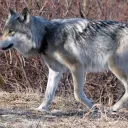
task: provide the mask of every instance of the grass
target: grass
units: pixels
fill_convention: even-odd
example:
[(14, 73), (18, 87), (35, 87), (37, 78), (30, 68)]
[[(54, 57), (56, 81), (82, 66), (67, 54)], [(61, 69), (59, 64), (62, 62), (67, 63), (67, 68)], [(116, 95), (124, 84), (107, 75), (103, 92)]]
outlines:
[(38, 107), (38, 106), (41, 102), (41, 97), (40, 99), (41, 94), (37, 93), (20, 93), (16, 92), (16, 93), (1, 92), (0, 95), (0, 127), (11, 128), (127, 128), (128, 126), (128, 111), (127, 109), (123, 109), (121, 110), (117, 113), (112, 115), (113, 114), (108, 114), (100, 113), (101, 116), (98, 118), (86, 118), (88, 117), (84, 115), (87, 111), (85, 107), (75, 101), (72, 94), (68, 96), (55, 96), (55, 98), (52, 104), (48, 113), (43, 113), (32, 110), (31, 111), (31, 107)]

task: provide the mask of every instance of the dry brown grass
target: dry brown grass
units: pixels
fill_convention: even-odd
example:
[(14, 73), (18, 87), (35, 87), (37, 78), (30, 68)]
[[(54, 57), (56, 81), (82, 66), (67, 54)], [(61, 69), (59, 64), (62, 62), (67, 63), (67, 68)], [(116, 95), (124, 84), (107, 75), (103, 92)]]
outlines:
[(30, 109), (32, 107), (37, 107), (37, 105), (41, 102), (40, 100), (39, 93), (15, 93), (1, 92), (0, 95), (0, 107), (1, 105), (0, 112), (0, 127), (11, 128), (127, 128), (128, 126), (128, 122), (127, 124), (128, 118), (128, 111), (124, 109), (116, 114), (112, 115), (101, 113), (101, 117), (97, 118), (89, 118), (85, 117), (86, 109), (74, 100), (73, 95), (70, 95), (70, 97), (58, 96), (56, 96), (51, 107), (51, 112), (45, 113), (37, 112)]

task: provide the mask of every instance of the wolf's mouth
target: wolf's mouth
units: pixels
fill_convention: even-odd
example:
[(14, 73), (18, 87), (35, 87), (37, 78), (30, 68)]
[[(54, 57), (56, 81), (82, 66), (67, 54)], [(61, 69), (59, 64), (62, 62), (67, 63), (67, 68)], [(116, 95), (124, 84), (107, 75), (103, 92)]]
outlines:
[(2, 50), (6, 50), (12, 47), (14, 45), (12, 44), (11, 44), (6, 47), (1, 48)]

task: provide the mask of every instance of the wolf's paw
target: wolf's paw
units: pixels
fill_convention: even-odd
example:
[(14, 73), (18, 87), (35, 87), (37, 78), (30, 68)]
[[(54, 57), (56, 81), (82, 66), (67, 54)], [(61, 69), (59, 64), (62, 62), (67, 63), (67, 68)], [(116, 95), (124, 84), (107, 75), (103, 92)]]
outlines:
[(48, 112), (48, 109), (47, 108), (39, 107), (37, 108), (30, 108), (33, 110), (41, 112)]
[(89, 119), (93, 119), (100, 118), (101, 114), (103, 111), (103, 106), (100, 104), (94, 104), (90, 110), (88, 110), (90, 111), (86, 113), (84, 117)]
[(117, 110), (112, 108), (114, 107), (113, 106), (111, 107), (107, 107), (105, 108), (105, 112), (111, 114), (116, 114), (117, 112)]

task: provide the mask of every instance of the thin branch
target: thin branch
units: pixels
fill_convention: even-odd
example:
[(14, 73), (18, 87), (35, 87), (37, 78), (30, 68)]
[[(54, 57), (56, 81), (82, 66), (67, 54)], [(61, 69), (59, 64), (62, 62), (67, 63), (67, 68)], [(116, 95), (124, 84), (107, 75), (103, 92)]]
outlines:
[(101, 12), (102, 16), (106, 16), (104, 14), (104, 12), (99, 1), (100, 0), (96, 0)]

